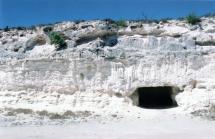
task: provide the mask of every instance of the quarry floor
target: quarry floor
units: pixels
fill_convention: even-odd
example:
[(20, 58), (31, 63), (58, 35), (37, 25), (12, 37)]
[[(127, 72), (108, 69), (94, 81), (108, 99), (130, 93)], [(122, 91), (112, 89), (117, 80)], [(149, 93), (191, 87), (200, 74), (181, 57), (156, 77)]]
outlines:
[(199, 110), (205, 106), (208, 99), (205, 93), (199, 92), (195, 92), (195, 96), (190, 93), (183, 93), (177, 96), (177, 100), (184, 99), (182, 100), (188, 103), (185, 105), (167, 109), (150, 109), (142, 108), (134, 106), (129, 106), (117, 107), (118, 105), (108, 107), (99, 111), (101, 116), (97, 118), (92, 115), (92, 118), (76, 121), (72, 121), (68, 122), (62, 121), (53, 122), (47, 121), (41, 121), (49, 124), (34, 124), (39, 123), (38, 119), (32, 118), (20, 119), (23, 115), (18, 116), (14, 123), (21, 123), (23, 124), (13, 125), (9, 124), (11, 120), (0, 114), (0, 139), (215, 139), (215, 121), (204, 118), (196, 117), (190, 113), (195, 110)]
[(128, 119), (124, 118), (120, 120), (114, 121), (116, 120), (110, 121), (96, 121), (92, 120), (87, 122), (75, 123), (67, 125), (52, 125), (34, 126), (30, 125), (20, 126), (16, 126), (0, 127), (0, 139), (214, 139), (215, 135), (215, 121), (211, 121), (198, 118), (194, 118), (183, 116), (173, 118), (163, 115), (165, 116), (160, 115), (160, 118), (154, 119), (156, 118), (148, 119), (138, 119), (136, 118), (132, 119)]

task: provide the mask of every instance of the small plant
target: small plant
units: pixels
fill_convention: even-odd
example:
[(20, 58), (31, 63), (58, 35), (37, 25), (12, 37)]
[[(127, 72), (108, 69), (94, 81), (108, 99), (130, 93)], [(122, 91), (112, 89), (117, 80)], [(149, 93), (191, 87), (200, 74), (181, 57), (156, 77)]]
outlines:
[(26, 28), (24, 27), (19, 26), (15, 28), (18, 30), (26, 30)]
[(191, 14), (187, 16), (186, 19), (188, 23), (194, 25), (200, 22), (201, 22), (200, 18), (194, 14)]
[(164, 18), (160, 19), (160, 22), (164, 23), (168, 23), (169, 20), (171, 20), (171, 18)]
[(57, 48), (57, 50), (60, 50), (66, 47), (67, 45), (64, 39), (60, 33), (58, 32), (50, 32), (49, 35), (50, 41), (51, 39), (51, 44), (55, 44)]
[(32, 30), (36, 30), (36, 26), (34, 25), (28, 27), (25, 29)]
[(115, 21), (113, 19), (107, 18), (102, 21), (104, 21), (108, 23), (109, 24), (115, 24)]
[(3, 29), (4, 31), (5, 32), (11, 31), (10, 30), (8, 26), (7, 26)]
[(86, 20), (75, 20), (74, 23), (77, 24), (78, 24), (85, 21)]
[(53, 27), (49, 26), (48, 26), (44, 28), (43, 27), (43, 31), (46, 33), (51, 33), (49, 32), (53, 31)]
[(115, 24), (120, 27), (127, 27), (127, 24), (125, 20), (118, 20), (120, 21), (116, 21)]

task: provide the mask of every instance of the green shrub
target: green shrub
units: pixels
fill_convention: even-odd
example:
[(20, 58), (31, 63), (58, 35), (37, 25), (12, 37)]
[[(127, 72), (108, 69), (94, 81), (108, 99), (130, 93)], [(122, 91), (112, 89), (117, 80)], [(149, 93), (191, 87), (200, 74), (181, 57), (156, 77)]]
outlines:
[(188, 23), (194, 25), (200, 22), (201, 22), (200, 18), (194, 14), (191, 14), (187, 16), (186, 19)]
[(58, 51), (59, 50), (60, 50), (66, 47), (67, 45), (64, 39), (60, 33), (58, 32), (50, 32), (49, 35), (50, 41), (51, 39), (51, 44), (57, 45), (56, 46)]
[(120, 27), (127, 27), (127, 24), (125, 20), (118, 20), (120, 21), (116, 21), (115, 24)]

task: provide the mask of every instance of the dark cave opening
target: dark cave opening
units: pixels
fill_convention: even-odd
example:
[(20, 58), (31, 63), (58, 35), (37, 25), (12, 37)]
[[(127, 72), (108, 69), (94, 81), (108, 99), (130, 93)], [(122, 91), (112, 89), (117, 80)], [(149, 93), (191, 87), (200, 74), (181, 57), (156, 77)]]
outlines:
[(141, 87), (136, 90), (136, 96), (137, 106), (144, 108), (155, 109), (161, 109), (172, 108), (177, 106), (177, 103), (175, 99), (176, 92), (174, 87), (168, 86), (159, 86), (157, 87)]

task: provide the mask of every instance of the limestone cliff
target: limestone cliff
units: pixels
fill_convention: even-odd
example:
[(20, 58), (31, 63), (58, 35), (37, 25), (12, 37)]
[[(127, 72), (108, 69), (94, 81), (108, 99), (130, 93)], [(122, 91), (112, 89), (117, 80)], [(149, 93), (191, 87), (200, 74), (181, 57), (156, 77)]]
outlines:
[(198, 25), (189, 25), (186, 21), (170, 20), (166, 22), (152, 23), (146, 23), (139, 21), (127, 21), (127, 27), (117, 27), (108, 21), (87, 21), (78, 23), (72, 22), (63, 22), (49, 26), (54, 30), (63, 34), (67, 44), (67, 48), (58, 51), (55, 46), (50, 44), (49, 38), (44, 30), (48, 26), (39, 26), (34, 29), (19, 30), (15, 29), (6, 32), (1, 29), (0, 33), (0, 105), (1, 113), (5, 114), (9, 109), (30, 109), (35, 112), (43, 110), (60, 113), (68, 111), (100, 111), (104, 109), (106, 111), (119, 111), (123, 108), (128, 107), (135, 107), (132, 96), (139, 87), (171, 86), (179, 88), (178, 95), (176, 95), (176, 100), (180, 109), (185, 112), (192, 113), (204, 109), (208, 111), (215, 101), (215, 22), (215, 18), (202, 18)]

